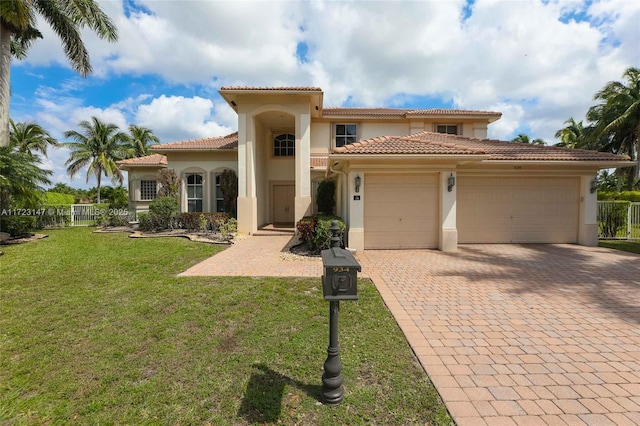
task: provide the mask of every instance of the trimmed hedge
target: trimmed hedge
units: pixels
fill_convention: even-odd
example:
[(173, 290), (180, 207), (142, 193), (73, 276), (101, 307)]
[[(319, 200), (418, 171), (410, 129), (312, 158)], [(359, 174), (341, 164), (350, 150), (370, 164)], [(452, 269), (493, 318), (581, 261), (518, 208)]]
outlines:
[(13, 237), (18, 237), (28, 233), (36, 227), (36, 216), (0, 216), (0, 232), (4, 232), (8, 233)]
[(42, 199), (42, 203), (47, 206), (66, 205), (70, 205), (75, 203), (75, 198), (72, 194), (67, 194), (47, 191), (43, 195)]
[(598, 200), (604, 201), (605, 200), (615, 200), (635, 202), (640, 202), (640, 191), (628, 191), (616, 192), (602, 191), (598, 191)]
[(178, 220), (178, 226), (183, 229), (205, 231), (209, 230), (212, 231), (219, 231), (219, 223), (227, 222), (230, 218), (229, 213), (219, 212), (213, 213), (195, 212), (184, 212), (179, 215)]

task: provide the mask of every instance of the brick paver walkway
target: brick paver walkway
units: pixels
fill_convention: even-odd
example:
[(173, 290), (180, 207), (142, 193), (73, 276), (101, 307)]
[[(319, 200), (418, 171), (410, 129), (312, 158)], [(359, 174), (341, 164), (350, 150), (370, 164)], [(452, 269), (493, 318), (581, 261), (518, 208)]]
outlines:
[(433, 251), (368, 251), (357, 254), (364, 270), (370, 275), (458, 425), (640, 425), (640, 256), (606, 249), (566, 245), (461, 245), (458, 254)]
[(255, 235), (240, 241), (230, 247), (183, 272), (179, 276), (283, 276), (306, 277), (320, 277), (322, 273), (322, 263), (320, 258), (297, 260), (291, 257), (286, 258), (284, 254), (285, 248), (295, 238), (292, 233), (272, 231), (262, 231)]

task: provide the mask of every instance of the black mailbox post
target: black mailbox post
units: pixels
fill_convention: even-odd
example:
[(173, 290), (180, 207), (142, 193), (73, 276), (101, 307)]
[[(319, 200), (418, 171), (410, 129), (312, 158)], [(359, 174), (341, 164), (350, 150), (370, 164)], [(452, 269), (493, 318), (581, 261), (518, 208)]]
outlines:
[(357, 300), (357, 272), (361, 271), (361, 267), (350, 252), (339, 247), (340, 243), (338, 223), (334, 221), (330, 229), (333, 235), (331, 239), (332, 248), (322, 251), (323, 269), (322, 279), (324, 299), (330, 301), (330, 331), (329, 346), (327, 350), (328, 356), (324, 364), (324, 372), (322, 376), (322, 397), (325, 404), (331, 405), (340, 403), (344, 397), (342, 366), (339, 353), (338, 334), (338, 324), (339, 304), (340, 300)]

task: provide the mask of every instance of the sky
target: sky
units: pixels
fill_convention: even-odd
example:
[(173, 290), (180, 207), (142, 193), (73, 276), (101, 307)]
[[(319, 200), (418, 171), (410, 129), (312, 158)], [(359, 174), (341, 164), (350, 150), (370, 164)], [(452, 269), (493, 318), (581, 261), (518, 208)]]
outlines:
[[(88, 31), (83, 33), (95, 73), (85, 79), (72, 71), (56, 36), (44, 21), (38, 26), (45, 37), (34, 44), (25, 60), (12, 62), (10, 114), (14, 121), (35, 121), (62, 142), (66, 130), (78, 130), (77, 124), (94, 116), (125, 129), (130, 123), (149, 127), (162, 143), (227, 134), (236, 130), (237, 116), (217, 92), (223, 85), (276, 86), (318, 86), (324, 91), (324, 106), (340, 106), (477, 109), (503, 112), (502, 118), (489, 126), (489, 137), (508, 141), (521, 133), (555, 144), (554, 134), (570, 116), (580, 121), (594, 103), (593, 95), (612, 79), (620, 81), (626, 68), (640, 66), (640, 0), (573, 0), (551, 1), (529, 0), (351, 1), (282, 1), (98, 0), (104, 11), (114, 20), (120, 36), (117, 43), (104, 42)], [(86, 179), (86, 170), (70, 179), (64, 164), (70, 153), (63, 149), (51, 149), (44, 165), (53, 171), (52, 183), (62, 182), (76, 188), (94, 187), (95, 178)]]

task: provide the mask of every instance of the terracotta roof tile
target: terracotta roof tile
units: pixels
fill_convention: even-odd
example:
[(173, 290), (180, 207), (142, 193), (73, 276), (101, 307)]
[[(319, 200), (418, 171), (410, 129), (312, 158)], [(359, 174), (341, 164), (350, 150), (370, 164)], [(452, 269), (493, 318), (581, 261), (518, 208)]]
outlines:
[(314, 169), (326, 169), (328, 164), (328, 156), (316, 156), (312, 155), (310, 159), (311, 168)]
[(225, 136), (190, 140), (154, 145), (150, 148), (154, 151), (161, 152), (171, 150), (229, 150), (236, 149), (238, 145), (238, 133), (235, 132)]
[(434, 116), (463, 116), (468, 115), (477, 116), (500, 117), (502, 114), (498, 112), (473, 110), (439, 109), (418, 109), (386, 108), (335, 107), (327, 107), (323, 109), (323, 116), (382, 116), (397, 117)]
[(315, 91), (320, 92), (323, 90), (319, 87), (301, 86), (289, 86), (275, 87), (253, 86), (223, 86), (219, 89), (222, 91), (286, 91)]
[(393, 154), (397, 155), (410, 154), (429, 154), (433, 155), (446, 154), (485, 154), (489, 156), (488, 160), (535, 161), (627, 161), (630, 157), (601, 152), (571, 149), (549, 146), (542, 146), (495, 140), (473, 138), (429, 132), (426, 131), (403, 137), (379, 137), (361, 141), (333, 149), (334, 154)]
[(148, 156), (132, 158), (118, 161), (117, 160), (117, 164), (121, 166), (135, 165), (140, 166), (167, 166), (167, 159), (165, 155), (157, 154), (153, 154)]

